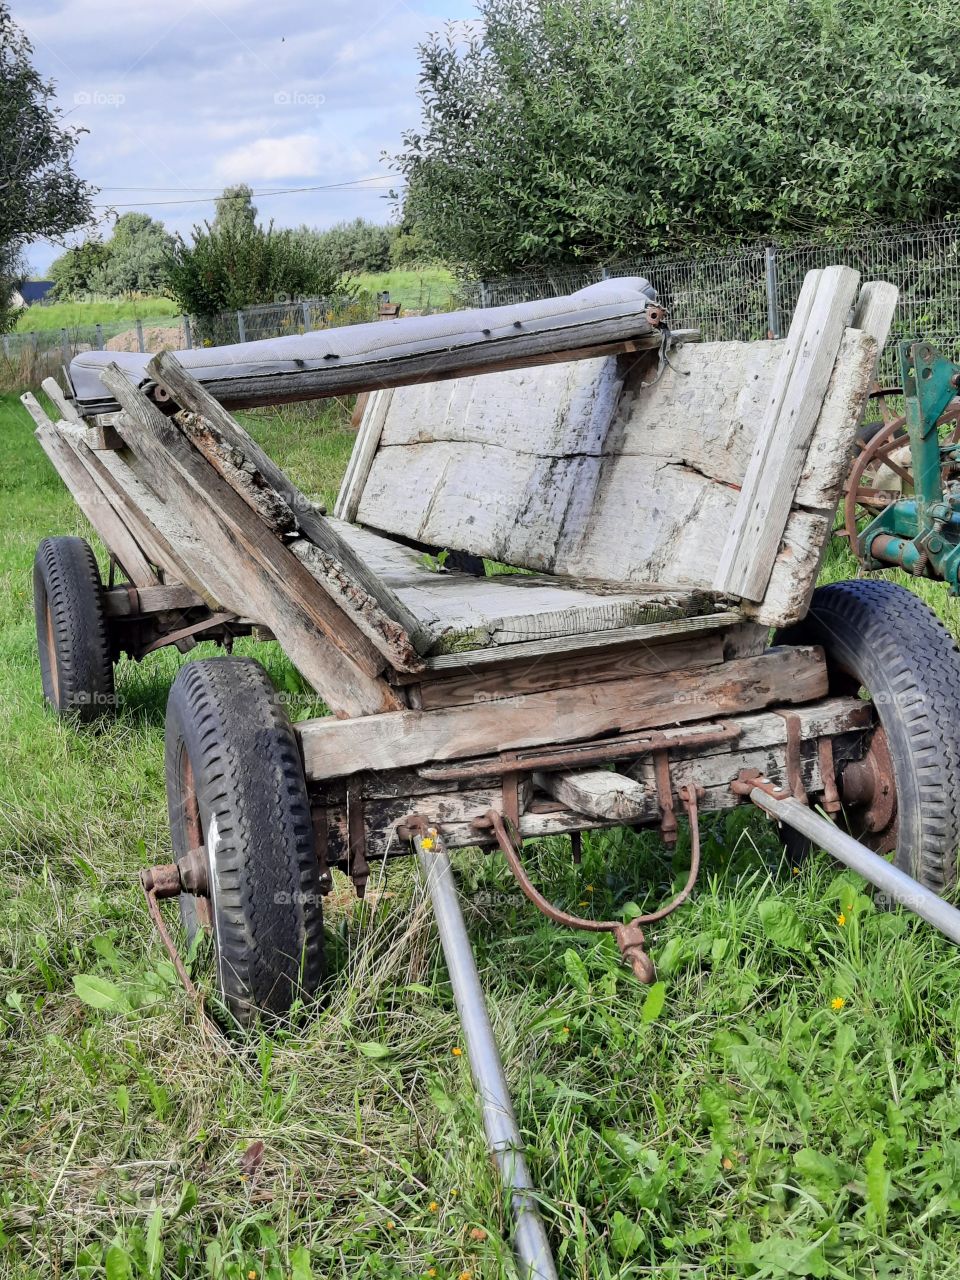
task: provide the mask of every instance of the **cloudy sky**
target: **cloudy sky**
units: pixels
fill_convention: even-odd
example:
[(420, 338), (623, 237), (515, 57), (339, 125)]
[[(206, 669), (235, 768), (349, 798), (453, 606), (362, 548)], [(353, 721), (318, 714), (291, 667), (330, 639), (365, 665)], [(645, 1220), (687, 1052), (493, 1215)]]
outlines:
[[(472, 0), (12, 0), (12, 15), (29, 35), (39, 71), (56, 82), (58, 99), (69, 121), (90, 130), (80, 141), (74, 160), (79, 173), (102, 190), (96, 198), (108, 234), (112, 209), (137, 208), (163, 219), (170, 229), (187, 233), (195, 222), (213, 216), (213, 197), (227, 183), (246, 182), (258, 193), (311, 186), (329, 189), (261, 196), (255, 201), (262, 216), (283, 225), (325, 226), (356, 215), (387, 222), (391, 208), (383, 193), (395, 182), (381, 155), (396, 149), (403, 131), (418, 121), (416, 46), (428, 32), (440, 29), (446, 21), (468, 22), (475, 12)], [(39, 242), (28, 251), (32, 272), (42, 274), (60, 248)]]

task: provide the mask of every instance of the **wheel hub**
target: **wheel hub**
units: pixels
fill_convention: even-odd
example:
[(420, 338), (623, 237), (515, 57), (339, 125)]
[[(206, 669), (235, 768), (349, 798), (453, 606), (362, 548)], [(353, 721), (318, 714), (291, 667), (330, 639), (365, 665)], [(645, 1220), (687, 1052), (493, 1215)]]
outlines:
[(858, 760), (849, 762), (843, 769), (840, 780), (840, 792), (844, 805), (864, 835), (872, 838), (865, 841), (875, 852), (889, 852), (895, 847), (897, 830), (895, 776), (886, 736), (882, 726), (878, 725), (873, 732), (867, 752)]

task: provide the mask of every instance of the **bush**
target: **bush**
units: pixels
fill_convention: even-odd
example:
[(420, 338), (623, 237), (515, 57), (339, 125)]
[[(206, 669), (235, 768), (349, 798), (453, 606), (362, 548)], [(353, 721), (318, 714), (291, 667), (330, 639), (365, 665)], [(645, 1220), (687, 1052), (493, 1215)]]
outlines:
[(338, 223), (325, 232), (309, 233), (317, 236), (324, 250), (345, 275), (386, 271), (391, 266), (391, 246), (397, 234), (397, 228), (375, 224), (358, 217), (354, 221)]

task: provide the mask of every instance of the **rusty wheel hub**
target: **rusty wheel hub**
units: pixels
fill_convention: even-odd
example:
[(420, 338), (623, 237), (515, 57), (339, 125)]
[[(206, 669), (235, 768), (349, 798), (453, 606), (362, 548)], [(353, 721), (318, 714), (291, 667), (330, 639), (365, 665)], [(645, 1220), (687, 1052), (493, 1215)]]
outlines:
[(897, 830), (896, 791), (894, 770), (884, 729), (878, 725), (873, 732), (868, 749), (862, 758), (847, 764), (841, 774), (840, 791), (851, 831), (874, 851), (880, 853), (890, 852), (895, 846)]

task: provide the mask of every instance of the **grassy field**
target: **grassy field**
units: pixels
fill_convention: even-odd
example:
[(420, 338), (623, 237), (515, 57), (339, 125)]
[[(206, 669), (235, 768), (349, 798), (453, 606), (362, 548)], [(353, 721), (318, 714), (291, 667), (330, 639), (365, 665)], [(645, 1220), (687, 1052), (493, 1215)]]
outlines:
[(397, 270), (376, 274), (361, 274), (353, 278), (359, 289), (373, 293), (388, 290), (392, 301), (401, 303), (405, 310), (423, 310), (429, 307), (442, 308), (446, 307), (455, 283), (453, 275), (443, 268), (426, 268), (422, 270)]
[(114, 328), (123, 324), (133, 325), (138, 317), (146, 324), (160, 324), (180, 314), (177, 304), (168, 298), (158, 296), (133, 299), (111, 299), (87, 302), (63, 302), (27, 308), (19, 315), (16, 332), (45, 332), (62, 328), (73, 329), (100, 324)]
[[(374, 880), (362, 907), (339, 880), (326, 920), (332, 972), (325, 999), (293, 1022), (245, 1041), (225, 1038), (197, 1013), (178, 986), (150, 925), (135, 877), (143, 864), (169, 859), (162, 766), (164, 698), (182, 657), (169, 650), (118, 671), (122, 715), (100, 733), (76, 734), (42, 710), (31, 613), (30, 570), (36, 542), (46, 534), (84, 532), (84, 523), (32, 439), (26, 416), (10, 397), (0, 404), (0, 474), (5, 516), (0, 532), (0, 832), (6, 876), (0, 914), (0, 1275), (128, 1280), (294, 1280), (366, 1277), (492, 1280), (515, 1276), (460, 1040), (451, 992), (413, 863), (405, 860)], [(878, 911), (859, 882), (817, 854), (792, 875), (771, 826), (744, 809), (703, 822), (704, 872), (694, 900), (651, 933), (661, 986), (640, 990), (626, 974), (610, 941), (556, 929), (526, 904), (500, 860), (468, 851), (455, 856), (472, 938), (564, 1280), (815, 1277), (932, 1280), (960, 1277), (960, 1093), (957, 1076), (960, 982), (955, 949), (907, 914)], [(665, 858), (653, 838), (624, 831), (585, 840), (583, 865), (573, 867), (563, 841), (529, 850), (538, 881), (559, 904), (601, 915), (660, 899), (686, 870), (688, 840)], [(323, 412), (250, 417), (256, 433), (307, 489), (331, 499), (351, 444), (343, 405)], [(278, 682), (296, 689), (296, 675), (273, 645), (253, 648)], [(838, 551), (827, 572), (843, 577), (851, 568)], [(958, 624), (939, 587), (923, 589)]]

